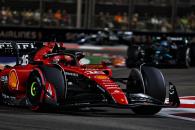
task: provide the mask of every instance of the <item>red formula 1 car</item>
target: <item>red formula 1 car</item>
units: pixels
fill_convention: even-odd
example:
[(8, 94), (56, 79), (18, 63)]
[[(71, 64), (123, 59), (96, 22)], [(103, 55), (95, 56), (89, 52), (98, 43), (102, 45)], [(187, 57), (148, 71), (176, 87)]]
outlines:
[[(96, 65), (83, 65), (79, 64), (79, 60), (83, 57), (82, 53), (68, 50), (62, 47), (62, 44), (54, 43), (47, 43), (47, 44), (29, 55), (29, 63), (25, 65), (22, 65), (18, 56), (16, 65), (12, 67), (6, 66), (0, 72), (0, 91), (2, 103), (10, 105), (21, 105), (30, 106), (32, 110), (44, 110), (41, 108), (48, 108), (46, 109), (54, 108), (77, 107), (105, 107), (130, 108), (137, 114), (145, 114), (152, 115), (160, 111), (162, 107), (176, 107), (180, 104), (176, 90), (174, 85), (170, 84), (169, 92), (169, 104), (164, 104), (166, 94), (165, 81), (161, 71), (155, 68), (142, 65), (140, 68), (133, 68), (128, 78), (113, 78), (111, 69), (102, 64)], [(127, 85), (123, 90), (116, 82), (120, 82)]]

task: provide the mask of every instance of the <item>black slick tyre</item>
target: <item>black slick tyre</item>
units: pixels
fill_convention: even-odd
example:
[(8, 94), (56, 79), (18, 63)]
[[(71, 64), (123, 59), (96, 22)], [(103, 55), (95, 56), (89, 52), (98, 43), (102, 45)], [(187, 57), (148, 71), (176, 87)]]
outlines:
[(36, 71), (34, 71), (30, 74), (28, 82), (27, 87), (26, 93), (27, 97), (31, 104), (31, 109), (34, 111), (38, 111), (42, 109), (42, 105), (41, 96), (43, 93), (43, 84), (41, 80), (41, 78), (38, 72)]
[[(166, 90), (164, 78), (161, 72), (157, 69), (153, 67), (147, 67), (143, 66), (141, 69), (142, 77), (143, 75), (143, 80), (145, 88), (145, 94), (146, 94), (164, 103), (166, 95)], [(132, 111), (137, 114), (144, 115), (153, 115), (157, 113), (161, 110), (161, 107), (155, 106), (141, 106), (133, 108), (132, 107)]]

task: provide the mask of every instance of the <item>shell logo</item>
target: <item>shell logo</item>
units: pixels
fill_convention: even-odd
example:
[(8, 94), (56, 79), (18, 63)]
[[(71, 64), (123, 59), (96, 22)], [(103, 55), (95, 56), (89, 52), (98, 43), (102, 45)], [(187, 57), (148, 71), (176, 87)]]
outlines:
[(120, 99), (121, 101), (122, 102), (126, 101), (122, 98)]
[(99, 75), (95, 76), (95, 78), (103, 80), (105, 79), (109, 79), (108, 76), (102, 75)]
[(12, 69), (14, 70), (11, 70), (9, 74), (9, 78), (8, 83), (10, 88), (11, 87), (13, 89), (17, 89), (18, 83), (19, 82), (18, 79), (17, 75), (16, 70)]

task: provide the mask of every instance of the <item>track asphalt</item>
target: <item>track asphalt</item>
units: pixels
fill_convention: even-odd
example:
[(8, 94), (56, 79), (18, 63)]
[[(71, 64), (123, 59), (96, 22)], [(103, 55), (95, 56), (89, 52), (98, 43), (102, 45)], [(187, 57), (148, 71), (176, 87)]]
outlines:
[[(130, 110), (123, 109), (103, 108), (98, 108), (86, 109), (78, 111), (67, 111), (56, 113), (40, 113), (32, 112), (25, 108), (17, 108), (5, 106), (0, 106), (0, 130), (44, 130), (185, 130), (195, 130), (195, 122), (181, 119), (177, 119), (170, 117), (163, 116), (159, 114), (154, 116), (140, 116), (136, 115)], [(161, 69), (164, 75), (167, 82), (170, 81), (176, 85), (180, 97), (181, 96), (190, 96), (195, 95), (195, 68), (191, 68), (189, 69)], [(113, 73), (115, 77), (127, 77), (130, 70), (126, 68), (116, 68)]]

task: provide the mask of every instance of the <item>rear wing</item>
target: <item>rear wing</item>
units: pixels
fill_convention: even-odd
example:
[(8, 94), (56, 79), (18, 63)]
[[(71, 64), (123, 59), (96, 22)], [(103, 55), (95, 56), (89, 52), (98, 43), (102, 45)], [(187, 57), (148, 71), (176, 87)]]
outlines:
[(28, 64), (29, 60), (29, 57), (33, 55), (33, 52), (37, 52), (35, 51), (42, 46), (43, 46), (43, 43), (39, 42), (22, 42), (6, 41), (0, 41), (0, 64), (7, 65), (11, 65), (11, 66), (19, 64)]

